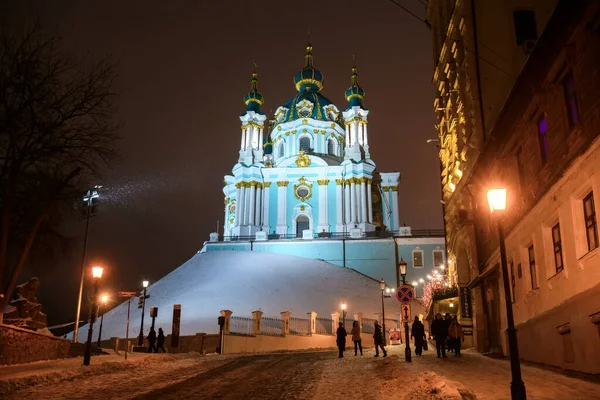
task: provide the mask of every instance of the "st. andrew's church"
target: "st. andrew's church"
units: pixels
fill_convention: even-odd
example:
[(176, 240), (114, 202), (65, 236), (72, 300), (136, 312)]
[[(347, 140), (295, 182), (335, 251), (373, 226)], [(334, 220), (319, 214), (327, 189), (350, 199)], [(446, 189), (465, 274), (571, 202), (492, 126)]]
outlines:
[(357, 68), (353, 66), (349, 87), (345, 93), (347, 103), (342, 111), (321, 93), (324, 82), (323, 74), (314, 67), (311, 44), (306, 47), (304, 66), (293, 78), (297, 93), (287, 102), (278, 108), (270, 121), (261, 110), (263, 96), (258, 89), (258, 76), (256, 72), (252, 76), (250, 91), (245, 96), (246, 111), (241, 116), (241, 137), (238, 161), (232, 169), (232, 175), (225, 176), (225, 199), (224, 238), (255, 237), (258, 233), (271, 238), (310, 238), (319, 236), (342, 237), (351, 233), (365, 236), (379, 232), (397, 233), (399, 229), (398, 188), (400, 173), (375, 172), (376, 165), (371, 156), (369, 145), (368, 110), (362, 103), (365, 93), (359, 84)]

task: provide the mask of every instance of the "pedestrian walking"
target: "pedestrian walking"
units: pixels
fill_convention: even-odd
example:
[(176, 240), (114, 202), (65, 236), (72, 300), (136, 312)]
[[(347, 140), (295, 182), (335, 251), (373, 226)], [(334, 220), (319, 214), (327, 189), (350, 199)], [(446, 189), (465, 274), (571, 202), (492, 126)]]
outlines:
[(156, 336), (156, 332), (153, 327), (151, 327), (148, 335), (147, 338), (149, 345), (147, 351), (149, 353), (151, 353), (156, 350), (155, 349)]
[(354, 343), (354, 348), (355, 356), (357, 356), (357, 350), (360, 349), (360, 353), (361, 357), (363, 355), (361, 335), (360, 332), (360, 326), (358, 322), (359, 321), (355, 321), (354, 320), (353, 325), (351, 332), (352, 336), (352, 339)]
[(460, 356), (461, 344), (464, 340), (464, 333), (462, 327), (458, 321), (456, 315), (452, 320), (449, 329), (449, 335), (453, 344), (453, 350), (456, 356)]
[(436, 344), (437, 356), (439, 359), (440, 357), (447, 358), (446, 353), (445, 343), (448, 335), (447, 336), (448, 331), (446, 327), (445, 321), (442, 319), (442, 315), (439, 313), (437, 313), (434, 320), (431, 325), (431, 332), (434, 338)]
[(374, 327), (374, 335), (373, 335), (376, 353), (374, 357), (379, 357), (379, 349), (380, 347), (383, 353), (383, 357), (387, 357), (387, 353), (385, 348), (384, 345), (384, 337), (382, 334), (381, 326), (379, 324), (377, 320), (375, 320)]
[(413, 324), (412, 323), (411, 338), (414, 338), (415, 350), (415, 354), (419, 356), (422, 355), (424, 339), (426, 341), (424, 325), (422, 323), (417, 315)]
[(347, 333), (344, 327), (342, 322), (339, 322), (339, 326), (336, 332), (336, 343), (338, 347), (339, 351), (339, 358), (343, 358), (343, 353), (345, 350), (346, 339)]
[(158, 353), (162, 348), (162, 351), (166, 353), (166, 351), (164, 347), (165, 337), (164, 333), (161, 327), (160, 329), (159, 327), (157, 339), (156, 352)]
[[(451, 315), (447, 312), (444, 317), (444, 322), (446, 327), (446, 331), (448, 332), (452, 319)], [(453, 343), (451, 338), (449, 336), (447, 332), (446, 334), (446, 338), (447, 336), (446, 343), (446, 348), (448, 352), (452, 351), (453, 347)]]

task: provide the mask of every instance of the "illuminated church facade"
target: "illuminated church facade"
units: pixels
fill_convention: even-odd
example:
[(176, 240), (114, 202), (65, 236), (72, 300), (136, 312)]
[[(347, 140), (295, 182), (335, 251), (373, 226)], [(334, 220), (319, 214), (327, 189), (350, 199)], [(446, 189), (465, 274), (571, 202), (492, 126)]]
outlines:
[(376, 165), (371, 156), (369, 145), (368, 110), (362, 103), (365, 93), (359, 84), (357, 68), (352, 68), (351, 85), (345, 93), (347, 103), (342, 111), (322, 94), (324, 76), (313, 65), (312, 47), (307, 45), (304, 68), (293, 77), (297, 94), (277, 109), (271, 120), (261, 111), (263, 96), (258, 89), (258, 75), (253, 73), (250, 91), (245, 95), (246, 112), (240, 116), (241, 136), (238, 162), (234, 165), (231, 175), (226, 175), (224, 180), (225, 210), (223, 233), (225, 239), (244, 237), (295, 238), (311, 238), (318, 235), (324, 236), (357, 234), (362, 236), (377, 231), (390, 231), (396, 234), (399, 229), (398, 190), (400, 172), (375, 172)]

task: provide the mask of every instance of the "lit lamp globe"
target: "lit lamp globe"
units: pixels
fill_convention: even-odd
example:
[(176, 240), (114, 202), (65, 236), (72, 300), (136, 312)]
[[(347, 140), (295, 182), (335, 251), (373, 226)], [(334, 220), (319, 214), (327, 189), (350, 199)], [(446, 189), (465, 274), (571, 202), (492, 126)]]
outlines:
[(143, 288), (147, 288), (149, 286), (149, 282), (148, 280), (144, 280), (143, 283)]
[(101, 295), (101, 302), (104, 304), (106, 304), (108, 300), (108, 296), (107, 295), (103, 295), (102, 297)]
[(385, 286), (386, 284), (384, 280), (383, 279), (379, 281), (380, 285), (380, 289), (383, 291), (385, 290)]
[(345, 311), (347, 307), (346, 303), (342, 303), (341, 305), (341, 309), (344, 311)]
[(489, 206), (492, 213), (496, 210), (502, 211), (506, 209), (506, 198), (507, 192), (505, 188), (500, 188), (496, 189), (489, 189), (487, 193), (487, 197)]
[(103, 268), (99, 266), (96, 266), (92, 268), (92, 274), (93, 278), (98, 279), (102, 277), (103, 272)]
[(407, 272), (407, 264), (401, 257), (401, 259), (398, 263), (398, 267), (400, 275), (402, 276), (406, 276)]

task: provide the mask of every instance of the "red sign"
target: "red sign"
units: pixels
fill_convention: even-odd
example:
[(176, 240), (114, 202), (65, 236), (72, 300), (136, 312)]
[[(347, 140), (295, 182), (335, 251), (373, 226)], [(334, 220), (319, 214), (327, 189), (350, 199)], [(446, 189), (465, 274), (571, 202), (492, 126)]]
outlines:
[(135, 297), (139, 295), (139, 293), (134, 291), (127, 292), (123, 291), (119, 291), (121, 292), (118, 292), (118, 296), (121, 297)]
[(414, 297), (414, 290), (412, 286), (408, 285), (402, 285), (397, 289), (396, 293), (396, 297), (399, 302), (403, 304), (408, 304), (413, 301)]

